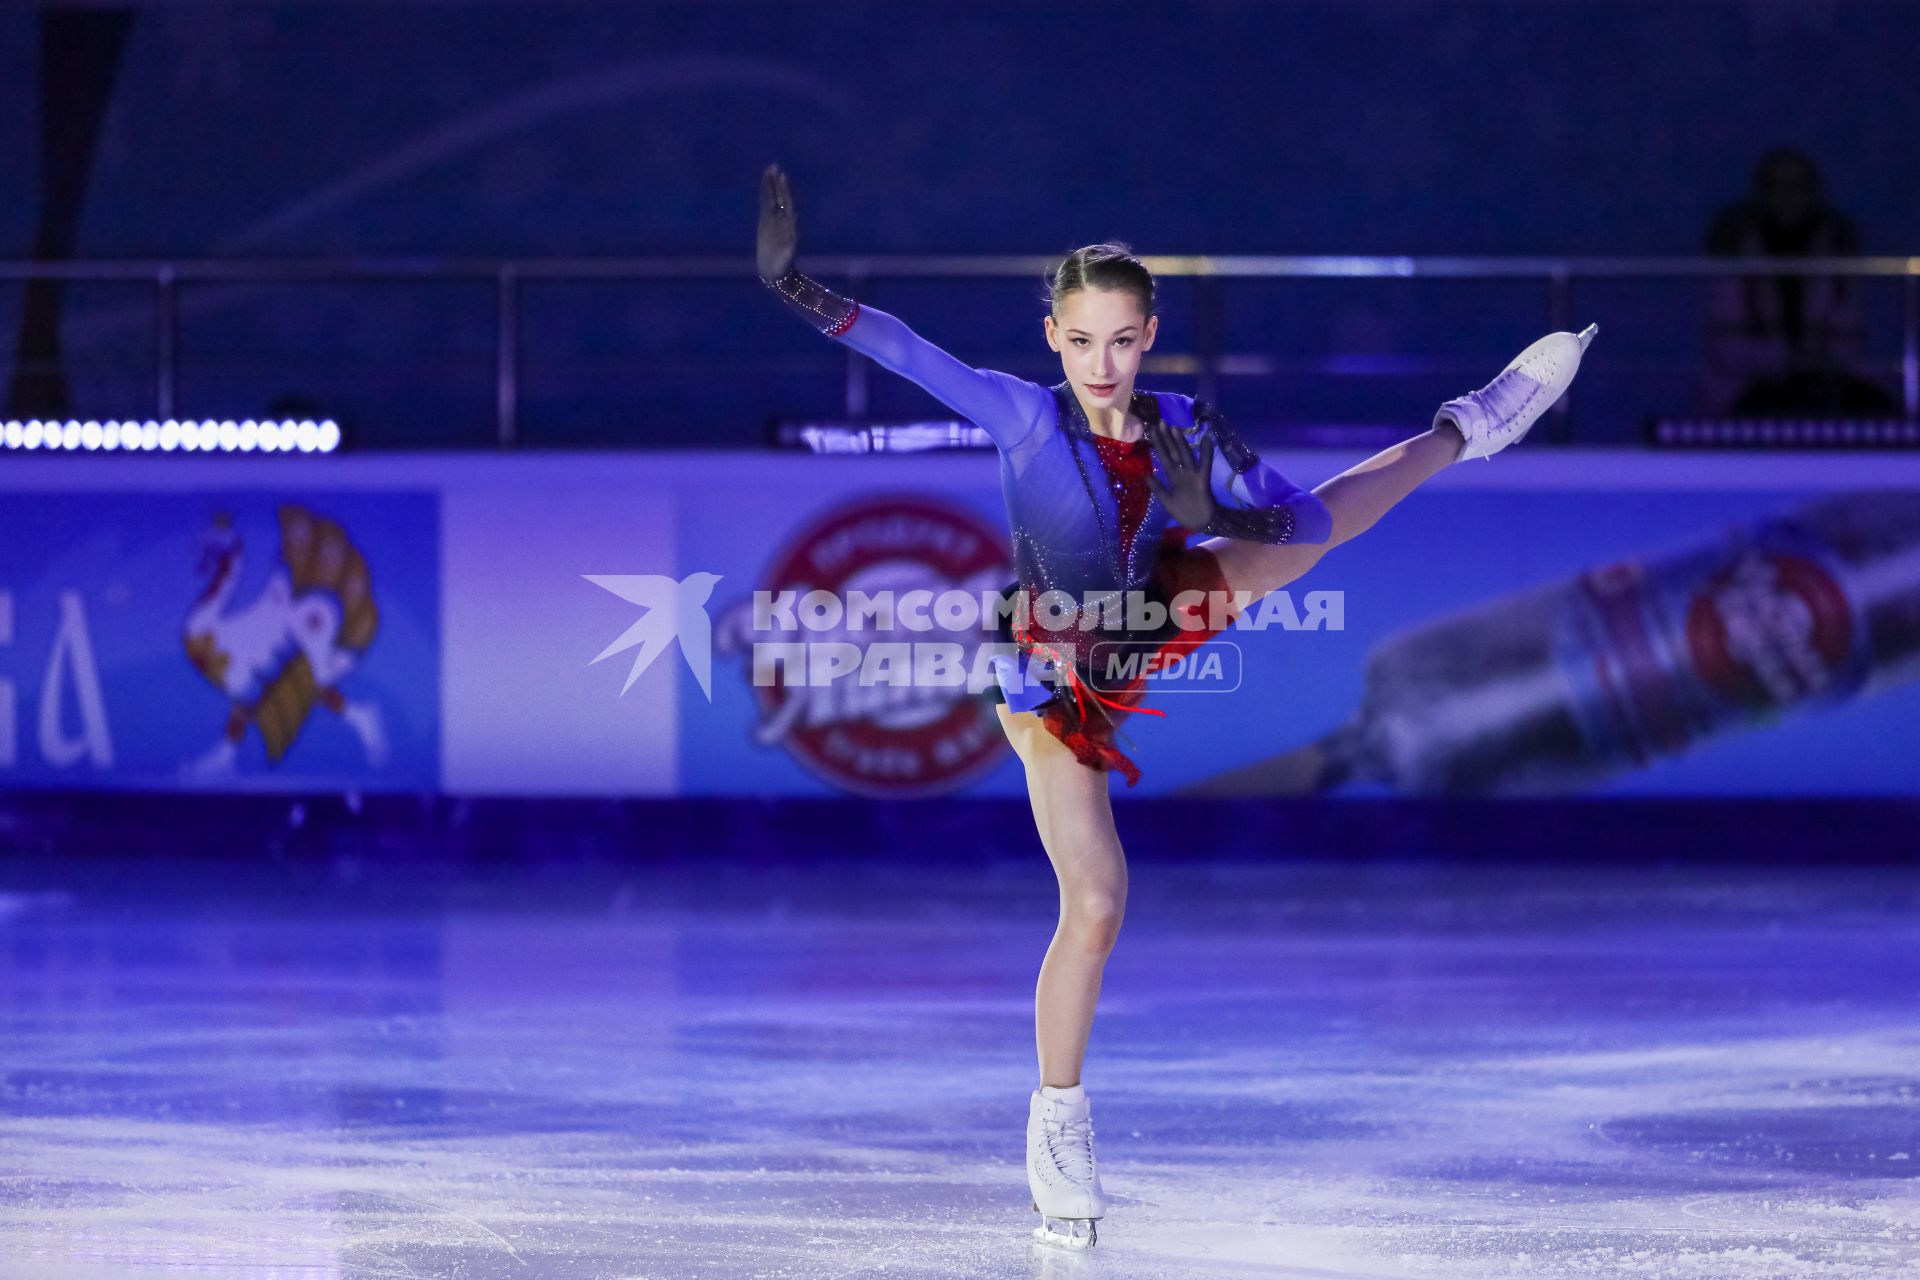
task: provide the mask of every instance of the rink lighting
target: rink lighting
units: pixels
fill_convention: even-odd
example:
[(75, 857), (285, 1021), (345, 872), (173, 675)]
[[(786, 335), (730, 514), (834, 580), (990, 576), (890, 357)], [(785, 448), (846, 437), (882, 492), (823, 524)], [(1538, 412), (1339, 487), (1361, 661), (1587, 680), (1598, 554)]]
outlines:
[(774, 436), (778, 446), (824, 454), (908, 453), (942, 449), (994, 449), (992, 439), (985, 431), (972, 423), (952, 419), (890, 424), (859, 424), (843, 422), (784, 422), (778, 424)]
[(341, 432), (334, 420), (169, 420), (163, 421), (13, 420), (0, 423), (0, 445), (9, 450), (56, 452), (334, 453), (341, 447)]
[(1920, 423), (1906, 418), (1662, 418), (1653, 424), (1653, 442), (1671, 449), (1913, 449), (1920, 446)]
[(1789, 448), (1880, 449), (1920, 447), (1920, 421), (1882, 418), (1799, 418), (1729, 419), (1661, 419), (1654, 423), (1653, 442), (1664, 447), (1699, 448)]

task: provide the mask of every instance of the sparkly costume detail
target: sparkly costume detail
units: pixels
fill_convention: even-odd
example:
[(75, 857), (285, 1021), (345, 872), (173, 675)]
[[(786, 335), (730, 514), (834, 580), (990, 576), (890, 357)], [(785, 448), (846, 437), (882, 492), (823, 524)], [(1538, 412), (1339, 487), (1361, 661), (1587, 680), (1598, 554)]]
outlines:
[(1153, 497), (1145, 480), (1153, 468), (1153, 459), (1150, 447), (1143, 436), (1130, 441), (1121, 441), (1110, 437), (1096, 436), (1095, 443), (1100, 459), (1118, 503), (1119, 528), (1118, 541), (1120, 546), (1131, 545)]
[[(1291, 542), (1297, 530), (1293, 509), (1284, 505), (1242, 508), (1222, 505), (1200, 531), (1208, 535), (1271, 544)], [(1250, 472), (1259, 464), (1258, 456), (1228, 424), (1224, 416), (1206, 401), (1195, 401), (1195, 420), (1204, 424), (1216, 441), (1218, 451), (1235, 474)]]
[(838, 338), (852, 325), (860, 310), (858, 302), (834, 292), (796, 270), (789, 269), (782, 277), (763, 282), (820, 332), (828, 337)]
[(1257, 455), (1231, 427), (1222, 413), (1207, 401), (1195, 400), (1193, 409), (1195, 420), (1204, 424), (1215, 440), (1218, 450), (1235, 473), (1247, 472), (1259, 462)]
[(1276, 544), (1291, 541), (1295, 530), (1294, 514), (1284, 506), (1254, 510), (1220, 508), (1202, 530), (1206, 534), (1248, 541)]

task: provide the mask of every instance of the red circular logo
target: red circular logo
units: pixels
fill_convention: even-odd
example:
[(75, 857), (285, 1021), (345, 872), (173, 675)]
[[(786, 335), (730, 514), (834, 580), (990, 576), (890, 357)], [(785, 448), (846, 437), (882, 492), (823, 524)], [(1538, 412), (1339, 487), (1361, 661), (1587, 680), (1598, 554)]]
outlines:
[(1844, 590), (1819, 564), (1803, 556), (1754, 549), (1743, 552), (1708, 580), (1689, 605), (1686, 622), (1687, 641), (1696, 669), (1711, 688), (1738, 704), (1775, 709), (1832, 692), (1853, 641), (1853, 618)]
[[(870, 683), (849, 674), (826, 685), (777, 683), (754, 686), (763, 722), (762, 737), (779, 741), (805, 768), (848, 791), (878, 797), (923, 795), (955, 790), (996, 764), (1007, 743), (989, 704), (961, 683)], [(848, 605), (854, 592), (887, 593), (897, 602), (908, 593), (965, 592), (978, 602), (982, 591), (1002, 588), (1012, 570), (1003, 533), (971, 512), (933, 499), (888, 496), (848, 502), (804, 529), (776, 556), (761, 589), (774, 594), (826, 592)], [(803, 642), (810, 652), (824, 641), (868, 655), (872, 645), (959, 644), (963, 672), (972, 670), (974, 651), (986, 634), (979, 626), (960, 633), (909, 629), (897, 608), (890, 627), (844, 622), (834, 628), (753, 637)]]

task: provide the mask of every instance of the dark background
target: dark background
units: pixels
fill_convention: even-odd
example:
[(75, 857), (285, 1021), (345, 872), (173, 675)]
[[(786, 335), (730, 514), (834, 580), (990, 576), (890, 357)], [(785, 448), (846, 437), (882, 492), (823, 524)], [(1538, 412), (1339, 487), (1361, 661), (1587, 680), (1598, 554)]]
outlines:
[[(1745, 194), (1759, 153), (1780, 142), (1806, 148), (1870, 254), (1917, 251), (1920, 6), (1899, 3), (1541, 0), (1523, 3), (801, 4), (717, 0), (704, 4), (398, 3), (11, 6), (0, 14), (0, 153), (14, 198), (0, 202), (0, 256), (96, 259), (720, 254), (738, 258), (738, 279), (644, 284), (532, 282), (523, 293), (524, 438), (529, 445), (754, 444), (772, 417), (836, 414), (845, 362), (762, 294), (748, 273), (757, 171), (776, 158), (793, 174), (806, 254), (1055, 254), (1109, 236), (1152, 254), (1694, 255), (1716, 209)], [(486, 282), (187, 287), (181, 295), (181, 413), (219, 417), (298, 410), (339, 416), (361, 446), (487, 446), (493, 437), (495, 300)], [(1227, 381), (1226, 406), (1257, 428), (1326, 420), (1424, 424), (1437, 400), (1477, 386), (1546, 327), (1545, 289), (1536, 282), (1316, 281), (1229, 285), (1223, 317), (1225, 348), (1305, 360), (1354, 356), (1355, 373), (1289, 372)], [(1698, 283), (1621, 281), (1577, 286), (1573, 319), (1603, 323), (1608, 358), (1582, 374), (1581, 439), (1633, 440), (1646, 414), (1687, 410), (1701, 342)], [(147, 417), (153, 409), (152, 287), (88, 282), (58, 291), (64, 409), (17, 402), (12, 411)], [(862, 293), (972, 362), (1043, 377), (1037, 278), (993, 282), (877, 281)], [(1863, 290), (1875, 356), (1897, 356), (1900, 296), (1890, 280)], [(1167, 282), (1162, 351), (1190, 350), (1194, 317), (1184, 281)], [(27, 290), (0, 283), (0, 355), (13, 367)], [(877, 377), (873, 409), (883, 417), (934, 411), (915, 389)]]

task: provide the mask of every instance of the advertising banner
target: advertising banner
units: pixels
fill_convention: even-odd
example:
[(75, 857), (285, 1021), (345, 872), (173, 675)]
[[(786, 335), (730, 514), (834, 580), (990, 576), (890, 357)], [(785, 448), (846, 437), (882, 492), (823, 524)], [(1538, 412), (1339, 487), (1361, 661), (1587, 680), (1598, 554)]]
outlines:
[(209, 489), (195, 492), (0, 492), (0, 714), (0, 778), (17, 785), (150, 789), (313, 790), (354, 787), (431, 790), (439, 785), (440, 652), (437, 494), (431, 493)]
[[(0, 474), (0, 783), (35, 787), (440, 790), (459, 795), (1021, 795), (1025, 780), (1001, 729), (993, 606), (1014, 577), (995, 457), (968, 452), (852, 457), (691, 451), (677, 454), (402, 456), (327, 459), (47, 459)], [(1207, 642), (1137, 676), (1148, 693), (1117, 739), (1142, 776), (1116, 795), (1920, 794), (1920, 459), (1901, 454), (1729, 455), (1545, 450), (1450, 468)], [(1361, 456), (1319, 450), (1267, 457), (1298, 482), (1317, 485)]]

